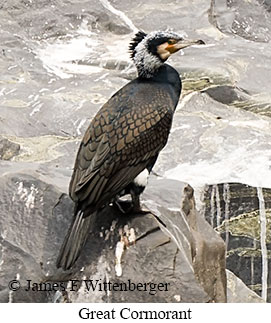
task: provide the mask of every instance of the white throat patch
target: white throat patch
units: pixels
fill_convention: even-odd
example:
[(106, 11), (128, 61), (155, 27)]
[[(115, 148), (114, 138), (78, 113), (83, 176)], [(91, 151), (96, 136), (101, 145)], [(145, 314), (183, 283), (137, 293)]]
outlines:
[(163, 48), (163, 45), (158, 48), (158, 54), (160, 55), (161, 59), (157, 56), (148, 51), (148, 42), (154, 39), (158, 39), (162, 37), (169, 38), (174, 38), (179, 39), (183, 35), (175, 33), (171, 31), (156, 31), (150, 33), (143, 38), (134, 50), (135, 54), (134, 53), (133, 59), (138, 71), (139, 76), (143, 77), (148, 78), (152, 77), (157, 70), (163, 65), (163, 61), (171, 55), (165, 49), (165, 45)]
[(138, 71), (139, 76), (142, 76), (148, 78), (152, 77), (154, 73), (163, 63), (158, 57), (150, 53), (147, 48), (147, 40), (143, 39), (137, 46), (135, 50), (136, 52), (134, 57), (134, 61)]

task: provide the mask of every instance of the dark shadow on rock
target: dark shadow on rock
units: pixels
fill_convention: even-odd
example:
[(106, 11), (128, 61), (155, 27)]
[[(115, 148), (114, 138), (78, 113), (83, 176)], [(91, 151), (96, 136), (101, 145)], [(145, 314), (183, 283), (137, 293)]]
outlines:
[(210, 88), (205, 91), (211, 98), (223, 104), (225, 104), (229, 105), (235, 102), (236, 101), (240, 101), (242, 100), (245, 94), (239, 91), (233, 87), (229, 86), (220, 86), (216, 87)]

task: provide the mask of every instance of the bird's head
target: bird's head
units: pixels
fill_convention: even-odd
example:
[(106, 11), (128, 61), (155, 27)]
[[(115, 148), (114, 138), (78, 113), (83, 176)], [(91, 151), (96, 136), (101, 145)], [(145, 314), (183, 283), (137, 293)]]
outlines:
[(192, 45), (199, 44), (204, 44), (203, 40), (192, 40), (186, 39), (181, 35), (177, 33), (170, 31), (157, 31), (147, 34), (141, 31), (139, 31), (132, 40), (129, 48), (131, 52), (131, 56), (137, 68), (139, 76), (146, 78), (152, 77), (162, 64), (174, 53), (182, 49)]

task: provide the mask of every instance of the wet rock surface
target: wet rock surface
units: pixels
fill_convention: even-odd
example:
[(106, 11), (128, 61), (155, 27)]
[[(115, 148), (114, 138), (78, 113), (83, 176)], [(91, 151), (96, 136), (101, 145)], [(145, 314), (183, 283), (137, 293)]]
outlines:
[[(270, 1), (219, 0), (173, 1), (117, 1), (113, 0), (77, 1), (71, 0), (31, 1), (11, 0), (0, 4), (0, 70), (0, 126), (1, 236), (0, 249), (5, 261), (0, 260), (1, 272), (1, 301), (55, 301), (58, 296), (54, 293), (45, 296), (21, 292), (8, 294), (6, 279), (15, 279), (19, 269), (22, 278), (32, 274), (34, 279), (42, 280), (56, 274), (53, 264), (57, 251), (57, 246), (65, 235), (64, 228), (70, 222), (72, 205), (66, 194), (76, 152), (81, 138), (91, 119), (101, 106), (112, 94), (136, 75), (127, 50), (129, 41), (136, 30), (141, 29), (147, 32), (158, 29), (172, 28), (176, 31), (183, 31), (191, 38), (203, 39), (207, 45), (188, 49), (182, 54), (176, 55), (168, 61), (182, 74), (183, 84), (182, 100), (177, 108), (168, 145), (158, 159), (155, 170), (162, 178), (188, 183), (195, 189), (196, 206), (202, 216), (197, 218), (197, 230), (190, 222), (188, 231), (193, 242), (184, 253), (191, 255), (193, 243), (201, 247), (204, 255), (210, 255), (208, 264), (218, 263), (222, 269), (221, 240), (213, 240), (214, 248), (204, 244), (205, 236), (198, 236), (198, 229), (204, 227), (203, 231), (207, 233), (203, 219), (205, 209), (203, 196), (206, 186), (222, 183), (241, 183), (243, 198), (237, 199), (229, 218), (259, 209), (247, 210), (247, 205), (245, 185), (263, 188), (265, 205), (269, 209), (267, 192), (271, 187), (270, 93), (271, 89), (270, 74), (271, 59), (270, 38)], [(191, 280), (192, 291), (188, 283), (183, 285), (188, 294), (182, 295), (181, 301), (222, 301), (224, 296), (224, 277), (220, 278), (220, 285), (213, 285), (212, 276), (206, 276), (200, 269), (200, 264), (205, 262), (201, 253), (195, 256), (194, 273), (179, 264), (178, 270), (185, 276), (184, 271)], [(248, 285), (259, 291), (254, 285), (261, 284), (261, 247), (254, 258), (255, 282), (251, 284), (249, 261), (234, 253), (230, 256), (241, 266), (237, 273)], [(108, 258), (110, 254), (109, 268), (114, 262), (114, 247), (103, 257), (95, 259), (100, 271), (106, 272)], [(157, 216), (169, 213), (170, 193), (165, 192), (163, 200), (163, 212), (156, 206)], [(251, 236), (236, 239), (234, 248), (251, 248)], [(78, 270), (87, 263), (90, 272), (92, 258), (84, 250)], [(172, 260), (173, 251), (179, 248), (172, 242), (164, 245)], [(133, 262), (139, 255), (132, 247), (125, 251), (124, 258), (129, 254)], [(74, 293), (68, 296), (72, 302), (91, 297), (81, 292), (77, 299)], [(154, 186), (148, 198), (154, 206), (158, 200)], [(158, 222), (150, 215), (145, 219), (151, 227)], [(110, 233), (116, 243), (119, 239), (118, 232)], [(253, 205), (257, 205), (258, 195), (253, 194)], [(135, 218), (132, 223), (138, 225), (140, 221)], [(24, 239), (24, 233), (34, 241)], [(172, 294), (164, 301), (172, 301)], [(85, 250), (92, 250), (89, 243)], [(7, 257), (4, 250), (11, 250)], [(116, 294), (109, 299), (116, 300)], [(108, 219), (107, 226), (112, 224)]]

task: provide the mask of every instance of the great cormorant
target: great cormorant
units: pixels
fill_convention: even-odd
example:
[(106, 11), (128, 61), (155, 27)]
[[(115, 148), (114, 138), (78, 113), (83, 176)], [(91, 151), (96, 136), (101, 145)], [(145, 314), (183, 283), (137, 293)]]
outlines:
[(139, 194), (143, 191), (145, 184), (144, 174), (149, 174), (160, 152), (167, 142), (175, 109), (178, 103), (181, 91), (181, 80), (177, 71), (169, 65), (163, 64), (171, 55), (181, 49), (194, 44), (203, 44), (203, 41), (185, 40), (182, 35), (169, 31), (158, 31), (147, 34), (140, 31), (135, 36), (130, 45), (131, 56), (136, 66), (138, 73), (138, 77), (130, 82), (113, 95), (103, 106), (93, 119), (85, 133), (78, 151), (69, 188), (69, 195), (75, 203), (74, 218), (64, 241), (57, 260), (57, 267), (61, 267), (66, 270), (72, 266), (78, 257), (81, 249), (87, 238), (94, 215), (99, 209), (123, 193), (131, 193), (134, 206), (139, 207)]

